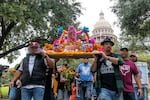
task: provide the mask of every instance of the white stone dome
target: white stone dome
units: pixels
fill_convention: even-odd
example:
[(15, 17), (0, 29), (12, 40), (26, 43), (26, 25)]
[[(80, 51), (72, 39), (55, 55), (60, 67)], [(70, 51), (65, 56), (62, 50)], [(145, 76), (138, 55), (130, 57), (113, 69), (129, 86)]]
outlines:
[(98, 29), (103, 28), (111, 28), (111, 26), (108, 21), (106, 21), (104, 17), (104, 13), (102, 11), (100, 14), (100, 18), (98, 22), (96, 22), (95, 26), (94, 24), (94, 29), (100, 28)]

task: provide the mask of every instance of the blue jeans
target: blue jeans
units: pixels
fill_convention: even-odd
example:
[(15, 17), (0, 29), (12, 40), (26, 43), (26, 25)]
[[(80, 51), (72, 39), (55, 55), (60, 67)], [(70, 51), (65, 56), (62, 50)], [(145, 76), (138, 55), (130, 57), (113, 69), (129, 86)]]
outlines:
[(148, 89), (145, 87), (142, 88), (143, 95), (141, 99), (140, 98), (138, 94), (138, 87), (134, 87), (135, 93), (135, 99), (138, 100), (148, 100)]
[(22, 99), (20, 100), (31, 100), (33, 96), (33, 99), (36, 100), (43, 100), (44, 96), (44, 91), (45, 89), (40, 87), (36, 87), (36, 88), (29, 89), (23, 88), (22, 87), (21, 96)]
[(99, 95), (98, 100), (123, 100), (123, 97), (121, 92), (120, 94), (122, 95), (116, 95), (118, 94), (114, 91), (109, 90), (105, 88), (101, 88), (101, 91)]
[(92, 86), (93, 83), (90, 81), (82, 81), (79, 86), (79, 88), (80, 100), (91, 100), (92, 92), (92, 88), (93, 84)]
[(9, 99), (11, 100), (15, 100), (16, 98), (17, 91), (17, 87), (12, 87), (9, 92)]
[(58, 99), (61, 100), (69, 100), (69, 98), (68, 91), (64, 89), (65, 90), (59, 89), (58, 92)]
[(95, 96), (97, 96), (96, 90), (94, 86), (92, 90), (92, 95)]

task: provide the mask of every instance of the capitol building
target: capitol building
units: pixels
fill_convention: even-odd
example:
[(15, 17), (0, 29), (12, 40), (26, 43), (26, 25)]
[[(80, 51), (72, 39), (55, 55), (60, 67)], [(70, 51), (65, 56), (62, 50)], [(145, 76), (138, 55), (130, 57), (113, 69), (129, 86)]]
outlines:
[(90, 36), (96, 40), (96, 43), (100, 44), (101, 42), (102, 41), (107, 37), (111, 38), (112, 41), (116, 41), (117, 40), (117, 36), (113, 34), (114, 32), (111, 26), (108, 21), (106, 21), (104, 17), (104, 13), (101, 11), (100, 15), (99, 13), (100, 17), (98, 22), (96, 22), (96, 25), (95, 23), (94, 28), (92, 32), (92, 36)]

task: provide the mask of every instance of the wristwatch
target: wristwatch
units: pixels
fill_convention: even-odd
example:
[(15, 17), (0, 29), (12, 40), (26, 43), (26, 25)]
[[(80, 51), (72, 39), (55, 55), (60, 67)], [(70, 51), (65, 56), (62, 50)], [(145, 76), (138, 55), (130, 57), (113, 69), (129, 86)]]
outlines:
[(107, 60), (110, 60), (109, 56), (108, 55)]
[(47, 58), (49, 56), (47, 55), (46, 55), (42, 58)]

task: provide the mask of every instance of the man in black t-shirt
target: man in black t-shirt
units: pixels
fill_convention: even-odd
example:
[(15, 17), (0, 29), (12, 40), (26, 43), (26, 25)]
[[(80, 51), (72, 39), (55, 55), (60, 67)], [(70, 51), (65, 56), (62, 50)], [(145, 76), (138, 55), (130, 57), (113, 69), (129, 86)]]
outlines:
[[(95, 72), (96, 72), (96, 84), (95, 84), (99, 97), (99, 99), (97, 100), (118, 100), (118, 99), (119, 97), (119, 93), (123, 92), (122, 91), (123, 86), (121, 78), (119, 69), (119, 65), (122, 65), (123, 63), (123, 59), (118, 55), (111, 52), (111, 47), (115, 44), (108, 38), (106, 38), (101, 44), (103, 47), (104, 51), (98, 51), (94, 52), (99, 54), (98, 55), (94, 55), (95, 60), (92, 67), (92, 71)], [(123, 100), (121, 99), (119, 99), (119, 100)]]
[(47, 68), (46, 71), (46, 83), (45, 87), (44, 100), (54, 100), (54, 95), (52, 87), (52, 78), (53, 68)]
[(56, 68), (56, 64), (59, 60), (60, 59), (55, 59), (55, 63), (53, 68), (51, 68), (47, 67), (46, 72), (46, 82), (45, 87), (44, 100), (55, 100), (54, 94), (52, 86), (52, 75), (54, 72), (53, 73), (54, 70), (52, 69)]
[[(60, 100), (69, 100), (69, 92), (66, 88), (66, 83), (68, 82), (67, 79), (65, 79), (62, 72), (64, 71), (62, 69), (61, 71), (57, 71), (59, 72), (58, 77), (58, 94), (57, 99)], [(68, 65), (67, 64), (63, 64), (61, 68), (63, 69), (63, 68), (67, 70), (68, 69)]]

